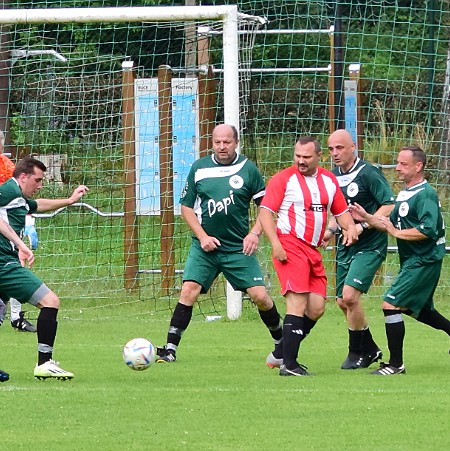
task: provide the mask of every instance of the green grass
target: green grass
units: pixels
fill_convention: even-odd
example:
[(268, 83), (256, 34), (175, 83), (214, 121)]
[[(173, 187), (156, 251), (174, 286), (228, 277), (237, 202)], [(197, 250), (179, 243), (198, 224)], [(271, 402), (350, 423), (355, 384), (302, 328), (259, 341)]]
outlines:
[[(343, 317), (334, 304), (329, 304), (325, 315), (302, 346), (301, 360), (316, 376), (307, 378), (284, 378), (264, 366), (264, 359), (271, 346), (271, 341), (253, 308), (246, 308), (242, 319), (235, 322), (224, 320), (206, 322), (201, 315), (197, 315), (183, 338), (176, 364), (154, 365), (144, 372), (133, 372), (122, 363), (121, 351), (123, 344), (131, 338), (143, 336), (158, 344), (163, 343), (167, 330), (169, 315), (149, 313), (144, 303), (119, 307), (111, 318), (60, 320), (55, 357), (61, 361), (61, 366), (75, 373), (75, 379), (69, 382), (33, 380), (32, 372), (35, 362), (36, 335), (15, 332), (7, 325), (0, 328), (2, 351), (0, 367), (10, 372), (12, 380), (0, 385), (0, 408), (3, 413), (1, 448), (19, 450), (133, 450), (166, 449), (259, 450), (286, 449), (443, 450), (448, 448), (449, 438), (450, 363), (448, 336), (406, 318), (405, 362), (409, 374), (386, 378), (367, 375), (369, 370), (343, 371), (338, 368), (346, 353), (347, 333)], [(376, 341), (386, 350), (382, 316), (374, 304), (367, 309)]]

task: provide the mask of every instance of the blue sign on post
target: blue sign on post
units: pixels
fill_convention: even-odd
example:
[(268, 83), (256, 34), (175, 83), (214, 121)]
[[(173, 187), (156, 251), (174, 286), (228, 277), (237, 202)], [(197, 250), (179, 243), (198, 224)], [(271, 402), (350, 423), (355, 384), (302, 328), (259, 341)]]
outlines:
[[(158, 79), (137, 79), (135, 83), (135, 113), (136, 135), (136, 178), (137, 182), (136, 197), (136, 210), (138, 215), (160, 215), (160, 185), (159, 162), (159, 124), (158, 101)], [(198, 158), (198, 86), (196, 78), (173, 78), (172, 86), (173, 175), (174, 203), (175, 214), (180, 214), (179, 199), (192, 163)]]
[(356, 146), (358, 142), (358, 131), (357, 108), (358, 108), (357, 101), (357, 82), (354, 80), (345, 80), (344, 83), (345, 110), (345, 128), (351, 135), (354, 142)]

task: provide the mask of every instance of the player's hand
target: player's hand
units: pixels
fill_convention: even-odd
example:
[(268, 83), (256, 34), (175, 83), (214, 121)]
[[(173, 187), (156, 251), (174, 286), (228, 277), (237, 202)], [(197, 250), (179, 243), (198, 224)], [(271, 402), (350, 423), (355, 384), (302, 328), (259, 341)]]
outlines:
[(328, 229), (327, 228), (322, 239), (322, 243), (321, 241), (320, 246), (322, 249), (327, 249), (328, 246), (331, 239), (334, 234)]
[(259, 236), (253, 233), (248, 233), (250, 234), (247, 234), (243, 241), (243, 253), (246, 255), (251, 255), (255, 253), (257, 251), (259, 242)]
[(363, 221), (367, 222), (370, 226), (378, 230), (390, 233), (387, 229), (387, 225), (391, 224), (392, 228), (395, 229), (390, 221), (387, 217), (379, 215), (379, 216), (372, 215), (366, 212), (363, 207), (356, 203), (353, 203), (349, 208), (353, 218), (362, 222)]
[(375, 219), (377, 220), (377, 224), (375, 227), (380, 230), (384, 231), (395, 237), (396, 235), (397, 230), (393, 224), (390, 220), (390, 219), (384, 216), (379, 216)]
[(71, 199), (70, 200), (72, 204), (80, 200), (82, 196), (88, 192), (89, 190), (86, 186), (82, 185), (79, 185), (73, 192), (69, 199)]
[(273, 258), (281, 262), (286, 262), (287, 260), (287, 256), (285, 251), (280, 242), (272, 245), (272, 254)]
[(359, 222), (363, 222), (368, 221), (369, 217), (370, 216), (362, 206), (355, 202), (349, 205), (349, 211), (353, 219)]
[(357, 229), (355, 225), (350, 225), (347, 230), (343, 230), (342, 233), (341, 243), (347, 247), (352, 245), (359, 240), (359, 237)]
[(35, 259), (34, 254), (29, 248), (24, 245), (20, 248), (18, 253), (20, 264), (24, 267), (28, 262), (28, 266), (30, 269), (33, 265)]
[(221, 246), (220, 240), (214, 237), (208, 235), (200, 239), (200, 244), (203, 251), (207, 252), (211, 252), (215, 250), (219, 247)]

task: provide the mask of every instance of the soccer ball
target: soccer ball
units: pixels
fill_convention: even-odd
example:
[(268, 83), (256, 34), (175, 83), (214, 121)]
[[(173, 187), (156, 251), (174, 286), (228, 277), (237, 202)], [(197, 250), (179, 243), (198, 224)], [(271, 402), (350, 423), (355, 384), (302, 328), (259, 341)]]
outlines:
[(132, 369), (137, 371), (141, 371), (146, 369), (155, 361), (156, 355), (156, 350), (152, 343), (146, 339), (142, 338), (136, 338), (131, 340), (124, 346), (123, 351), (123, 358), (128, 367)]

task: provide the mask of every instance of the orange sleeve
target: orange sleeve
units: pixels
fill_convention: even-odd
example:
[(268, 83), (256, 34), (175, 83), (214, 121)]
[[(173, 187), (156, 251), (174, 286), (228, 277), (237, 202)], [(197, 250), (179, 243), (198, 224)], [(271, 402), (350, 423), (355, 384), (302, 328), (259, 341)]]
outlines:
[(4, 183), (7, 180), (12, 177), (15, 166), (14, 164), (9, 158), (2, 154), (0, 154), (0, 183)]

